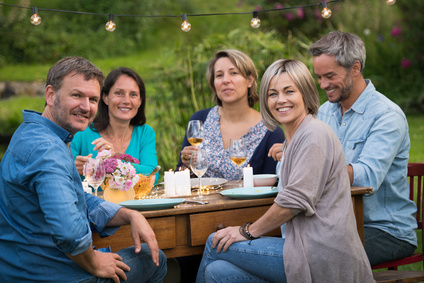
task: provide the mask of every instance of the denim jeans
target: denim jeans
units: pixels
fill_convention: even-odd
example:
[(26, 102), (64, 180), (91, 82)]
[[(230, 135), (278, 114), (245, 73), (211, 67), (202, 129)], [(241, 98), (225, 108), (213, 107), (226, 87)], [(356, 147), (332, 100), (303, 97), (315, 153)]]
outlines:
[(217, 253), (216, 249), (212, 249), (212, 233), (207, 241), (197, 276), (196, 283), (211, 282), (232, 282), (230, 283), (245, 282), (253, 283), (260, 282), (286, 282), (283, 259), (283, 251), (284, 239), (277, 237), (264, 237), (251, 241), (245, 241), (233, 243), (226, 252)]
[(407, 242), (400, 240), (396, 238), (384, 231), (379, 229), (366, 227), (364, 229), (365, 250), (371, 265), (394, 260), (409, 256), (413, 254), (416, 248), (416, 247)]
[[(134, 247), (125, 248), (117, 252), (122, 258), (124, 263), (128, 265), (131, 269), (129, 272), (125, 272), (127, 279), (126, 281), (120, 281), (123, 282), (140, 282), (151, 283), (162, 282), (166, 274), (167, 270), (167, 262), (165, 254), (159, 249), (159, 265), (158, 267), (153, 263), (150, 251), (148, 248), (147, 244), (141, 244), (141, 250), (137, 255), (134, 251)], [(113, 279), (106, 279), (94, 277), (93, 277), (80, 281), (80, 283), (113, 283)]]

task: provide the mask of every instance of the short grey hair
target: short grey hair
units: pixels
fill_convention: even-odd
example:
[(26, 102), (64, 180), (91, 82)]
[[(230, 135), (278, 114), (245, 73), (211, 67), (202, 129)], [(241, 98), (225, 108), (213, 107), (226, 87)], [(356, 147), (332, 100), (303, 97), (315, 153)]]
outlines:
[(72, 73), (75, 75), (79, 74), (83, 75), (85, 80), (89, 80), (96, 79), (100, 85), (100, 90), (103, 86), (104, 75), (101, 70), (88, 60), (82, 57), (76, 56), (72, 57), (66, 57), (58, 61), (55, 65), (51, 67), (47, 75), (46, 86), (51, 85), (56, 92), (60, 92), (59, 91), (62, 86), (62, 83), (65, 76)]
[(268, 67), (263, 76), (261, 81), (260, 92), (260, 111), (263, 122), (268, 129), (275, 130), (280, 124), (278, 120), (273, 116), (268, 104), (268, 91), (270, 87), (271, 80), (282, 73), (287, 73), (293, 81), (295, 85), (299, 90), (302, 95), (303, 101), (307, 110), (308, 114), (316, 116), (320, 105), (318, 92), (313, 77), (305, 64), (297, 60), (287, 59), (281, 59), (276, 61)]
[(351, 33), (347, 33), (339, 31), (333, 31), (325, 35), (311, 46), (308, 52), (314, 56), (320, 56), (321, 54), (325, 54), (329, 56), (335, 56), (335, 61), (341, 66), (348, 70), (352, 67), (356, 60), (360, 61), (361, 67), (360, 71), (362, 73), (365, 67), (366, 55), (366, 50), (364, 42), (356, 35)]

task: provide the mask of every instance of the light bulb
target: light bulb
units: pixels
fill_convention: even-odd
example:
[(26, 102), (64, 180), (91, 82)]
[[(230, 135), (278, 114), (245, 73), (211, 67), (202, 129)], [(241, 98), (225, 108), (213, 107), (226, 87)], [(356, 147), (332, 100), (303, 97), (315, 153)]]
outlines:
[(114, 15), (113, 14), (109, 14), (109, 21), (106, 23), (105, 28), (107, 31), (112, 32), (116, 29), (116, 25), (113, 20), (114, 19)]
[(41, 18), (38, 14), (38, 9), (37, 7), (33, 7), (33, 14), (30, 19), (31, 23), (34, 25), (39, 25), (41, 22)]
[(183, 14), (182, 17), (183, 23), (182, 21), (181, 27), (182, 31), (187, 32), (191, 30), (191, 25), (188, 21), (187, 19), (187, 15), (185, 14)]
[(322, 17), (327, 19), (331, 17), (332, 13), (332, 12), (328, 7), (327, 9), (327, 5), (325, 1), (322, 2), (323, 9), (321, 13)]
[(250, 23), (252, 28), (259, 28), (260, 26), (261, 21), (260, 20), (258, 17), (258, 11), (254, 11), (253, 14), (253, 18), (252, 18)]
[(396, 0), (386, 0), (386, 3), (389, 5), (394, 5), (396, 2)]

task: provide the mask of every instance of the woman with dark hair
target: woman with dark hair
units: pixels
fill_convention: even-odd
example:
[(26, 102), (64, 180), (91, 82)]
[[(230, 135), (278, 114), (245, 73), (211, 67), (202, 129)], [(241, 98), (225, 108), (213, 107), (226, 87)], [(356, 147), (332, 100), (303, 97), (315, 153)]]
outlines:
[[(143, 81), (139, 75), (134, 71), (125, 67), (121, 67), (111, 71), (104, 81), (104, 85), (98, 107), (98, 112), (92, 124), (84, 131), (76, 134), (71, 144), (71, 148), (75, 159), (75, 163), (80, 174), (82, 175), (84, 162), (91, 156), (95, 157), (99, 151), (106, 150), (111, 150), (112, 154), (118, 153), (123, 154), (128, 154), (135, 158), (139, 159), (140, 163), (136, 167), (138, 173), (150, 173), (158, 165), (156, 153), (156, 136), (154, 131), (146, 122), (145, 110), (146, 100), (145, 86)], [(158, 172), (155, 180), (159, 179)]]

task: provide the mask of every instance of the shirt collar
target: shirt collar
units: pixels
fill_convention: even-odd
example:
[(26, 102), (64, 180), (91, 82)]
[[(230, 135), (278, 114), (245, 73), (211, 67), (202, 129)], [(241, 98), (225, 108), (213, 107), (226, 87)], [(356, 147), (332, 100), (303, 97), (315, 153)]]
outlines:
[(351, 109), (356, 112), (362, 115), (365, 111), (365, 109), (369, 102), (372, 97), (372, 93), (375, 92), (375, 88), (371, 81), (369, 79), (365, 79), (365, 82), (367, 86), (352, 106)]
[[(365, 82), (367, 86), (355, 102), (351, 107), (351, 108), (346, 111), (347, 112), (351, 110), (356, 112), (362, 115), (365, 111), (365, 109), (369, 102), (372, 98), (372, 93), (375, 92), (375, 88), (370, 79), (365, 79)], [(331, 103), (331, 108), (333, 113), (340, 113), (341, 115), (341, 107), (340, 102), (336, 102), (338, 103)]]
[(68, 143), (72, 141), (75, 135), (71, 133), (61, 127), (49, 119), (42, 116), (42, 113), (36, 111), (30, 110), (24, 110), (22, 111), (23, 115), (23, 121), (26, 122), (31, 122), (41, 124), (46, 126), (50, 129), (62, 140), (66, 143)]

